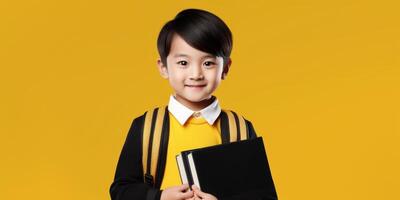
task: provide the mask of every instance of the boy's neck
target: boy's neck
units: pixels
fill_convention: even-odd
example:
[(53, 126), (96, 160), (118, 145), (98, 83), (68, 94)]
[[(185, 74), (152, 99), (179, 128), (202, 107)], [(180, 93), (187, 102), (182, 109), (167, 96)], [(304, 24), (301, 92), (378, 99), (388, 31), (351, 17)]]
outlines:
[(174, 95), (175, 99), (182, 104), (188, 108), (194, 111), (199, 111), (211, 104), (215, 99), (215, 97), (211, 95), (208, 99), (203, 100), (199, 102), (193, 102), (189, 101), (186, 99), (182, 98), (178, 95)]

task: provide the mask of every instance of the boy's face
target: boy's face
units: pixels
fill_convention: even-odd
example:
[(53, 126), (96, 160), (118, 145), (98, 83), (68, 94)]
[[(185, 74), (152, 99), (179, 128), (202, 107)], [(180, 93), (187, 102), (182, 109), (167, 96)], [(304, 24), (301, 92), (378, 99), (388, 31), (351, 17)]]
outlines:
[(231, 61), (230, 59), (224, 70), (223, 68), (223, 58), (214, 56), (208, 53), (196, 49), (192, 47), (187, 43), (177, 34), (175, 34), (172, 40), (170, 52), (167, 58), (167, 66), (158, 59), (158, 67), (162, 77), (168, 79), (170, 84), (174, 90), (176, 98), (184, 103), (198, 103), (211, 98), (212, 94), (220, 84), (221, 80), (225, 78), (227, 74)]

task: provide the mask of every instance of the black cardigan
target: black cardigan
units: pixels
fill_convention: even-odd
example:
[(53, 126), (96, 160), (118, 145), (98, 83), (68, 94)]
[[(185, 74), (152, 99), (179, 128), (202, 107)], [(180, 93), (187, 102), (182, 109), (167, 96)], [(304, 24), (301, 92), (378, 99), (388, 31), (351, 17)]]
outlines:
[[(145, 114), (143, 114), (133, 120), (121, 152), (116, 169), (115, 176), (109, 190), (110, 194), (112, 200), (160, 200), (162, 190), (159, 188), (154, 188), (145, 183), (144, 182), (142, 164), (142, 141), (141, 132), (143, 127)], [(252, 191), (251, 193), (242, 194), (224, 199), (225, 200), (277, 200), (277, 196), (271, 175), (270, 177), (270, 186), (267, 188)], [(251, 122), (245, 119), (249, 132), (249, 138), (255, 138), (257, 135)]]

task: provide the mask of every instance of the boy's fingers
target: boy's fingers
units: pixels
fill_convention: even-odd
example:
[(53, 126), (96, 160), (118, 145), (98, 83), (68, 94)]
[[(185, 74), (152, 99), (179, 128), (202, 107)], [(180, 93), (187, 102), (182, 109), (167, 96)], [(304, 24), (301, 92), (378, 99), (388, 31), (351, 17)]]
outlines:
[(181, 193), (181, 194), (180, 198), (183, 199), (188, 199), (193, 197), (194, 195), (193, 191), (186, 191), (188, 192)]
[(189, 185), (188, 184), (185, 184), (178, 186), (178, 190), (182, 192), (186, 191), (189, 187)]
[(202, 199), (206, 197), (206, 193), (202, 192), (199, 190), (197, 190), (196, 193), (196, 195)]
[(193, 199), (196, 200), (201, 199), (200, 196), (197, 195), (195, 191), (194, 193), (194, 195)]
[(198, 196), (201, 198), (205, 198), (206, 193), (202, 192), (197, 186), (193, 185), (192, 187), (194, 191), (197, 195)]

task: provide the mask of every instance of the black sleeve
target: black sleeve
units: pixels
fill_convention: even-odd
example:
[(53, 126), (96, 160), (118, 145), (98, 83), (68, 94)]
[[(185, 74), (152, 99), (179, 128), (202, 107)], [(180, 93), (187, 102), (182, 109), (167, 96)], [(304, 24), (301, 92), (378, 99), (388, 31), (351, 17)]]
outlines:
[(257, 138), (257, 135), (253, 126), (251, 122), (247, 120), (246, 121), (245, 119), (248, 130), (249, 134), (249, 139), (252, 139)]
[[(255, 189), (247, 193), (243, 193), (233, 196), (225, 198), (219, 199), (220, 200), (250, 200), (248, 199), (255, 200), (276, 200), (278, 199), (271, 173), (269, 170), (270, 180), (267, 180), (269, 184), (267, 188), (257, 189)], [(248, 128), (249, 134), (249, 139), (252, 139), (257, 137), (257, 135), (253, 126), (251, 122), (247, 120), (245, 120)]]
[(161, 195), (162, 190), (157, 189), (150, 186), (144, 183), (143, 176), (142, 162), (141, 137), (141, 130), (143, 125), (144, 115), (134, 119), (128, 133), (120, 155), (116, 169), (115, 176), (113, 182), (110, 187), (109, 191), (112, 200), (133, 200), (137, 199), (146, 200), (159, 200)]

